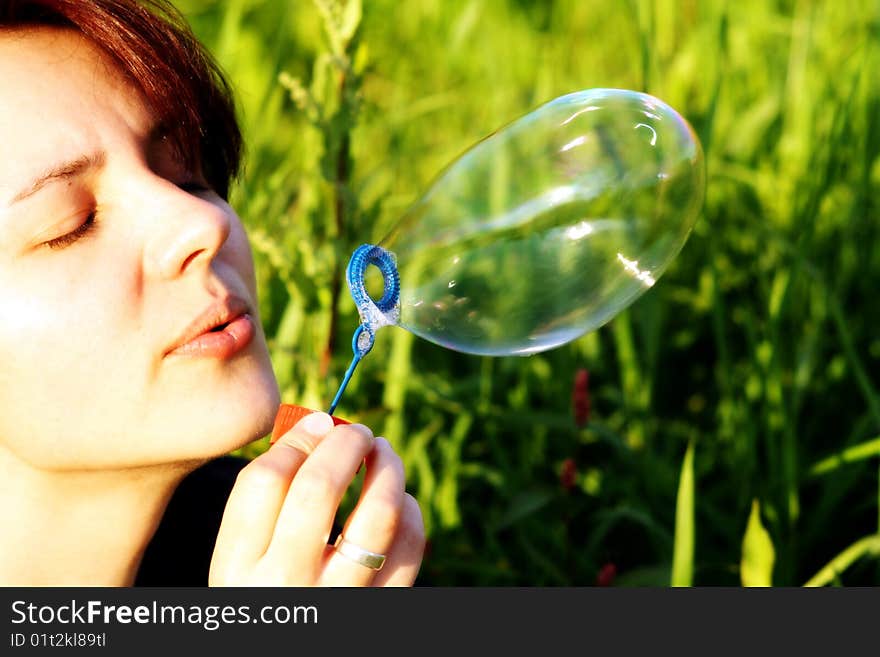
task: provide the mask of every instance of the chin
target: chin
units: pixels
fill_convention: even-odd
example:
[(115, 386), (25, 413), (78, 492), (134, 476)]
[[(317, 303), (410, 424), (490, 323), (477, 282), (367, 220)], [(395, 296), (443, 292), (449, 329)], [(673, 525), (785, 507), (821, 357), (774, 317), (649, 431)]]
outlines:
[(203, 460), (219, 457), (244, 446), (269, 434), (272, 430), (280, 402), (280, 393), (273, 373), (270, 367), (268, 372), (262, 371), (259, 376), (248, 376), (237, 385), (230, 387), (224, 387), (198, 399), (189, 398), (185, 409), (180, 409), (179, 421), (173, 423), (175, 427), (174, 438), (169, 435), (166, 447), (167, 460)]
[(244, 446), (269, 434), (272, 430), (280, 402), (279, 391), (274, 377), (269, 381), (264, 381), (262, 386), (250, 387), (245, 394), (238, 396), (216, 417), (209, 424), (214, 427), (213, 437), (206, 437), (206, 445), (210, 445), (213, 454), (219, 456)]

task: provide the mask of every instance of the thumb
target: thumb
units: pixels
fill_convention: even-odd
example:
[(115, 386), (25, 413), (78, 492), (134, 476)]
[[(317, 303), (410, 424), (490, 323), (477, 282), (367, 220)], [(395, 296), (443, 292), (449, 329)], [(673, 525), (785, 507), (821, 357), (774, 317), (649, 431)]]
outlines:
[(324, 437), (334, 428), (333, 418), (325, 412), (315, 411), (304, 416), (289, 430), (277, 440), (270, 450), (287, 447), (299, 450), (306, 456), (311, 454)]

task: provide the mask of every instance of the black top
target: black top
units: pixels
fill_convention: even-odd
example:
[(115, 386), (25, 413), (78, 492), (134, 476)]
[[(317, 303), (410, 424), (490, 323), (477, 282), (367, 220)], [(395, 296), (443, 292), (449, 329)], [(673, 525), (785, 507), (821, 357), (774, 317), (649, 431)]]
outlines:
[(158, 528), (146, 550), (133, 586), (207, 586), (210, 563), (225, 506), (239, 472), (249, 461), (241, 457), (226, 456), (210, 461), (192, 472), (180, 483), (168, 505)]

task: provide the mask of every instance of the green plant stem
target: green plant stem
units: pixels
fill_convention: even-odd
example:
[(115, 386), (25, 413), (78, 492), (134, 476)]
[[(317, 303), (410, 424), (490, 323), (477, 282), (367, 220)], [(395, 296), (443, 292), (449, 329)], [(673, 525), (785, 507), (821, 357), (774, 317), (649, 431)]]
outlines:
[(833, 455), (816, 462), (809, 470), (809, 476), (818, 476), (834, 470), (843, 465), (859, 461), (880, 455), (880, 435), (870, 440), (847, 448)]
[(835, 579), (855, 561), (866, 554), (880, 556), (880, 532), (858, 540), (835, 557), (809, 580), (805, 583), (805, 587), (818, 587), (827, 585)]

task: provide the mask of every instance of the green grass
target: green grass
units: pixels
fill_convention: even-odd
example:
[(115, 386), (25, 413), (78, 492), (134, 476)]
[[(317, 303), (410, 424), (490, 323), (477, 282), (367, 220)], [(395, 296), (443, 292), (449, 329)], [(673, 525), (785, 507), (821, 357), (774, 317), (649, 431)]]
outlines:
[[(523, 359), (462, 357), (395, 329), (382, 330), (337, 410), (384, 433), (406, 460), (409, 488), (421, 502), (431, 542), (419, 581), (431, 585), (591, 585), (604, 563), (615, 563), (618, 585), (725, 584), (768, 580), (775, 584), (880, 584), (877, 536), (880, 526), (880, 306), (876, 284), (880, 281), (880, 86), (880, 9), (876, 2), (549, 1), (371, 0), (358, 12), (336, 15), (335, 43), (327, 37), (320, 2), (178, 0), (237, 88), (248, 147), (247, 167), (232, 200), (249, 228), (257, 261), (263, 317), (285, 401), (326, 407), (350, 359), (349, 338), (358, 318), (339, 275), (355, 245), (380, 238), (445, 165), (487, 133), (554, 97), (578, 89), (604, 86), (645, 90), (672, 104), (695, 126), (706, 152), (708, 178), (705, 208), (686, 247), (655, 287), (610, 324), (555, 351)], [(576, 370), (590, 369), (591, 422), (578, 429), (571, 414), (571, 389)], [(559, 473), (566, 458), (578, 465), (573, 487), (562, 486)], [(242, 452), (251, 455), (267, 447), (263, 440)]]

